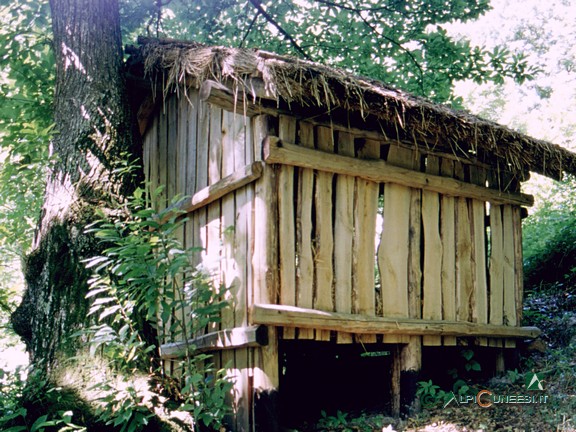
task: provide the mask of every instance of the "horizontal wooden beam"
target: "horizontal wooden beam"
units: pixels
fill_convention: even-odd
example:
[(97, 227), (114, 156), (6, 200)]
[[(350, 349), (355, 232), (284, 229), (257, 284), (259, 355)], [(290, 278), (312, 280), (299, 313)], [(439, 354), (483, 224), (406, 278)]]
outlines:
[[(238, 170), (207, 187), (202, 189), (193, 195), (189, 200), (185, 200), (167, 209), (176, 211), (175, 212), (184, 214), (192, 212), (209, 204), (238, 189), (247, 185), (261, 177), (263, 170), (263, 162), (256, 161)], [(164, 222), (171, 217), (170, 212), (160, 222)]]
[(250, 117), (258, 114), (267, 113), (274, 115), (278, 115), (278, 109), (271, 108), (257, 102), (265, 99), (277, 103), (276, 99), (267, 94), (264, 88), (264, 82), (260, 79), (252, 79), (248, 81), (235, 92), (233, 89), (233, 84), (228, 83), (229, 85), (211, 80), (204, 81), (200, 87), (199, 92), (199, 96), (201, 100), (233, 112)]
[(380, 183), (395, 183), (410, 187), (429, 190), (446, 195), (461, 197), (472, 198), (497, 204), (511, 204), (525, 206), (531, 206), (534, 202), (533, 196), (520, 193), (503, 192), (450, 178), (433, 175), (391, 165), (382, 160), (367, 160), (335, 154), (307, 148), (283, 141), (277, 137), (268, 136), (264, 144), (264, 160), (270, 164), (282, 164), (314, 169), (321, 171), (353, 176)]
[(428, 335), (470, 337), (483, 336), (517, 338), (537, 338), (541, 332), (537, 327), (519, 327), (452, 321), (399, 318), (387, 318), (353, 314), (321, 311), (290, 306), (280, 305), (257, 304), (251, 307), (251, 322), (255, 324), (340, 331), (349, 333), (370, 334)]
[(163, 359), (172, 359), (185, 357), (188, 351), (195, 353), (240, 348), (264, 346), (268, 344), (268, 335), (266, 326), (257, 325), (247, 327), (228, 329), (210, 333), (185, 341), (164, 344), (160, 346), (160, 357)]

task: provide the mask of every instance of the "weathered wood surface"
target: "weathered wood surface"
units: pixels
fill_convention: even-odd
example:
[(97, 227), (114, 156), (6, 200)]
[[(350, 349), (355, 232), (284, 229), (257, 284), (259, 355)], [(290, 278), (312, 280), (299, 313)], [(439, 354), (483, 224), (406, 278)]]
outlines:
[[(184, 200), (170, 207), (177, 213), (190, 213), (211, 203), (234, 191), (243, 187), (255, 181), (262, 175), (263, 165), (262, 161), (256, 161), (251, 163), (216, 182), (198, 191), (189, 199)], [(163, 222), (172, 216), (167, 215)]]
[[(504, 294), (503, 317), (503, 324), (513, 326), (517, 325), (516, 306), (516, 278), (515, 263), (514, 224), (512, 207), (508, 205), (503, 208), (503, 228), (504, 256), (503, 266)], [(511, 341), (505, 340), (505, 348), (515, 348), (515, 341)]]
[[(475, 307), (473, 311), (473, 322), (488, 323), (488, 302), (487, 265), (486, 234), (486, 203), (478, 200), (472, 200), (471, 205), (471, 215), (473, 223), (472, 233), (473, 239), (474, 287)], [(483, 168), (470, 166), (470, 181), (475, 184), (482, 185), (486, 184), (486, 173)], [(487, 346), (487, 338), (481, 338), (477, 341), (480, 346)]]
[(424, 189), (453, 196), (474, 198), (499, 204), (513, 204), (525, 206), (531, 206), (534, 200), (532, 196), (519, 193), (502, 192), (450, 178), (431, 175), (393, 166), (381, 160), (368, 161), (310, 149), (305, 149), (273, 136), (269, 136), (266, 141), (264, 151), (264, 160), (268, 163), (276, 163), (314, 169), (325, 172), (349, 175), (380, 183), (384, 182), (397, 184), (409, 187)]
[[(408, 304), (408, 284), (410, 256), (409, 242), (410, 226), (411, 189), (403, 185), (388, 182), (384, 187), (383, 227), (377, 254), (378, 267), (381, 281), (383, 316), (405, 318), (409, 317)], [(402, 163), (402, 159), (410, 155), (403, 155), (402, 149), (392, 146), (389, 151), (388, 160), (392, 163)], [(386, 336), (383, 342), (390, 343), (408, 342), (406, 338), (394, 336)]]
[[(314, 279), (313, 212), (314, 196), (314, 170), (310, 169), (300, 169), (298, 175), (298, 187), (297, 210), (296, 218), (297, 220), (297, 252), (298, 257), (297, 278), (297, 305), (306, 308), (313, 308), (315, 280)], [(314, 148), (314, 128), (311, 124), (304, 122), (300, 122), (300, 145), (309, 148)], [(315, 339), (315, 332), (311, 329), (299, 329), (298, 339)]]
[[(455, 218), (456, 212), (455, 202), (456, 198), (451, 196), (441, 195), (441, 219), (440, 223), (441, 239), (443, 245), (442, 252), (441, 281), (442, 311), (442, 316), (444, 320), (456, 320), (456, 259), (456, 225)], [(454, 161), (446, 159), (442, 159), (440, 170), (442, 176), (452, 177), (454, 174)], [(456, 337), (447, 336), (443, 338), (443, 345), (456, 345)]]
[[(459, 197), (456, 201), (456, 290), (457, 306), (456, 315), (458, 321), (472, 321), (472, 312), (475, 306), (474, 288), (473, 259), (472, 226), (469, 209), (469, 200), (464, 197)], [(459, 163), (455, 163), (455, 175), (457, 179), (463, 180), (465, 177), (463, 164)]]
[[(491, 250), (489, 262), (490, 266), (490, 315), (489, 320), (490, 324), (503, 325), (504, 283), (504, 254), (502, 214), (502, 206), (498, 205), (490, 205), (490, 246)], [(491, 339), (488, 345), (498, 347), (503, 346), (500, 340)]]
[[(253, 286), (253, 303), (276, 304), (279, 299), (278, 285), (279, 279), (277, 261), (278, 263), (278, 228), (277, 224), (278, 216), (278, 199), (276, 185), (276, 172), (271, 166), (265, 166), (261, 177), (255, 184), (254, 211), (254, 253), (252, 257), (252, 264), (254, 273)], [(274, 392), (279, 386), (279, 366), (277, 331), (277, 327), (268, 327), (268, 334), (269, 344), (254, 352), (254, 372), (253, 382), (254, 390), (263, 394)], [(268, 117), (263, 115), (254, 117), (252, 121), (254, 146), (255, 159), (261, 159), (261, 144), (269, 132)]]
[(340, 331), (364, 334), (412, 335), (457, 336), (483, 336), (529, 338), (536, 338), (542, 333), (537, 327), (521, 327), (442, 320), (438, 321), (421, 319), (372, 317), (363, 315), (329, 312), (282, 305), (270, 305), (254, 304), (251, 309), (251, 323), (288, 327), (298, 327)]
[[(440, 230), (440, 197), (438, 193), (425, 190), (422, 193), (422, 222), (424, 238), (423, 285), (423, 304), (422, 319), (438, 320), (442, 318), (442, 259), (444, 247), (451, 247), (451, 244), (443, 245)], [(438, 158), (431, 156), (427, 158), (426, 172), (435, 175), (439, 174), (440, 170), (439, 162)], [(437, 336), (427, 336), (423, 338), (423, 345), (441, 345), (441, 337)]]
[[(376, 316), (376, 308), (375, 278), (376, 258), (376, 229), (378, 210), (379, 187), (378, 183), (361, 178), (356, 178), (355, 185), (354, 220), (355, 224), (352, 251), (353, 278), (352, 283), (353, 294), (355, 301), (354, 309), (356, 313), (369, 316)], [(380, 156), (380, 142), (372, 140), (365, 140), (362, 148), (358, 150), (358, 157), (367, 160), (377, 160)], [(371, 343), (376, 342), (376, 335), (359, 335), (355, 338), (363, 343)]]
[[(294, 215), (294, 167), (286, 165), (282, 165), (279, 170), (278, 179), (278, 204), (279, 208), (278, 212), (279, 236), (280, 245), (279, 252), (280, 300), (281, 304), (292, 305), (296, 305), (296, 236), (295, 232), (296, 226)], [(280, 116), (279, 123), (279, 132), (280, 138), (294, 142), (296, 138), (296, 118), (285, 116)], [(283, 337), (286, 339), (293, 339), (296, 335), (294, 329), (290, 328), (283, 331)]]
[[(334, 309), (332, 290), (333, 292), (334, 272), (332, 259), (334, 250), (334, 241), (332, 211), (333, 207), (332, 199), (333, 179), (333, 174), (329, 172), (317, 172), (316, 177), (314, 202), (315, 200), (316, 216), (315, 259), (315, 275), (316, 297), (314, 303), (315, 309), (330, 311)], [(334, 139), (332, 129), (320, 126), (317, 130), (318, 149), (325, 152), (334, 152)], [(322, 331), (316, 331), (316, 340), (330, 341), (330, 332)]]
[[(335, 311), (348, 313), (352, 313), (352, 296), (353, 263), (351, 247), (353, 243), (354, 229), (354, 189), (355, 181), (353, 177), (340, 175), (336, 179), (336, 192), (334, 234), (334, 263)], [(347, 156), (355, 156), (353, 135), (341, 131), (338, 135), (338, 153)], [(351, 334), (338, 332), (337, 337), (337, 343), (352, 343), (352, 338)]]
[(268, 332), (266, 327), (262, 326), (248, 326), (217, 331), (206, 334), (183, 341), (164, 344), (160, 346), (160, 358), (165, 360), (183, 358), (188, 354), (251, 347), (260, 347), (268, 344)]

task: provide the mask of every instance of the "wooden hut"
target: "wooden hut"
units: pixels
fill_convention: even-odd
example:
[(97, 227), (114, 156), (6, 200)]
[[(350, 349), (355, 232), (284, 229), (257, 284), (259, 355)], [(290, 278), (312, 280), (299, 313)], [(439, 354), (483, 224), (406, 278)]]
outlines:
[[(274, 430), (276, 392), (282, 393), (283, 345), (306, 351), (320, 346), (333, 347), (355, 346), (369, 354), (389, 349), (389, 367), (380, 373), (390, 382), (385, 396), (396, 414), (413, 397), (415, 382), (422, 360), (422, 347), (473, 344), (500, 352), (514, 347), (516, 338), (536, 338), (539, 329), (522, 327), (522, 272), (521, 217), (534, 198), (520, 191), (531, 170), (558, 179), (564, 171), (576, 172), (576, 156), (557, 146), (533, 139), (493, 123), (431, 103), (375, 81), (313, 63), (261, 51), (213, 47), (177, 41), (145, 40), (131, 52), (130, 70), (143, 140), (145, 174), (152, 186), (165, 185), (165, 199), (180, 193), (192, 197), (180, 207), (191, 217), (180, 236), (187, 247), (199, 246), (198, 263), (214, 271), (216, 283), (228, 286), (231, 308), (223, 310), (220, 326), (201, 336), (189, 335), (197, 345), (214, 352), (221, 365), (230, 364), (229, 373), (234, 377), (232, 430)], [(182, 343), (168, 340), (161, 353), (167, 362), (182, 352)], [(304, 391), (314, 393), (314, 382)]]

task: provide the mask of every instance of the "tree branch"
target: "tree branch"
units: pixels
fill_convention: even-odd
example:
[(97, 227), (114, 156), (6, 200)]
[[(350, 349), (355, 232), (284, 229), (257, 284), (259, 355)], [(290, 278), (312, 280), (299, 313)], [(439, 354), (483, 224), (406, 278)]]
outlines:
[(239, 45), (239, 48), (242, 48), (244, 43), (249, 35), (257, 19), (260, 15), (260, 11), (258, 9), (254, 17), (250, 23), (248, 28), (243, 37)]
[(365, 25), (377, 35), (383, 38), (399, 48), (401, 50), (405, 52), (410, 58), (414, 64), (417, 68), (420, 74), (420, 88), (423, 93), (424, 91), (423, 84), (424, 78), (424, 74), (423, 70), (421, 66), (412, 53), (400, 43), (393, 39), (380, 32), (362, 16), (360, 12), (356, 12), (359, 17), (361, 18)]
[(341, 9), (350, 11), (355, 13), (366, 12), (375, 12), (386, 11), (392, 13), (398, 13), (406, 17), (409, 15), (403, 11), (397, 10), (386, 6), (374, 7), (354, 7), (340, 4), (333, 1), (327, 0), (313, 0), (317, 3), (323, 4), (329, 6), (335, 7)]
[(255, 7), (260, 14), (281, 33), (302, 56), (308, 60), (312, 61), (312, 58), (304, 51), (293, 37), (285, 30), (282, 27), (275, 19), (262, 8), (261, 0), (249, 0), (251, 4)]

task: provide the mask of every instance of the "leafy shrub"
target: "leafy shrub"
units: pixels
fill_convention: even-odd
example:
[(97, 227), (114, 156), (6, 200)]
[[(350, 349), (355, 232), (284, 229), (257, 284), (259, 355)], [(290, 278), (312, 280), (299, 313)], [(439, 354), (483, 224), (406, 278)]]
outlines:
[(523, 245), (525, 276), (525, 282), (528, 289), (552, 288), (556, 291), (570, 288), (575, 285), (576, 279), (576, 195), (574, 191), (576, 184), (576, 178), (569, 176), (564, 182), (555, 183), (547, 199), (549, 205), (543, 206), (535, 213), (527, 218), (523, 224)]
[(226, 413), (224, 398), (232, 387), (222, 370), (214, 370), (210, 355), (193, 355), (194, 348), (188, 338), (212, 323), (218, 321), (220, 312), (225, 306), (222, 289), (213, 290), (210, 275), (193, 265), (192, 259), (197, 250), (183, 248), (174, 234), (183, 226), (182, 215), (168, 209), (158, 212), (149, 207), (143, 190), (138, 189), (132, 198), (113, 215), (100, 214), (101, 219), (88, 228), (106, 247), (102, 254), (89, 260), (86, 265), (93, 270), (87, 297), (93, 299), (89, 315), (96, 317), (94, 325), (80, 335), (89, 339), (91, 355), (97, 353), (110, 360), (112, 366), (120, 375), (129, 376), (139, 371), (150, 370), (150, 381), (156, 381), (155, 390), (140, 387), (122, 380), (118, 390), (118, 382), (113, 379), (97, 386), (102, 393), (101, 419), (108, 424), (121, 427), (121, 431), (133, 432), (142, 429), (149, 421), (156, 402), (166, 399), (157, 394), (175, 381), (165, 377), (157, 355), (160, 344), (166, 338), (184, 341), (187, 346), (185, 357), (179, 364), (180, 376), (176, 383), (179, 409), (191, 412), (196, 420), (207, 427), (219, 428)]

